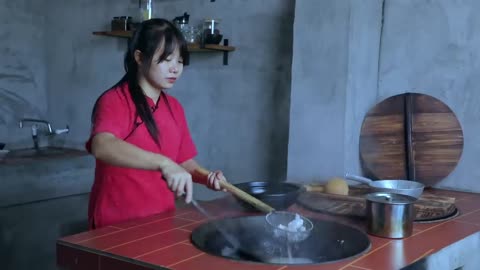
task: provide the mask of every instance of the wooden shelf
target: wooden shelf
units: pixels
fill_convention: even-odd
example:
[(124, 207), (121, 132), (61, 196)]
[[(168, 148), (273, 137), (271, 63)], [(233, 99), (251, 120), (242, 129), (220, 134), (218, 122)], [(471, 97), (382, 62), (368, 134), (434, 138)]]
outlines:
[[(224, 65), (228, 65), (228, 52), (235, 51), (235, 47), (226, 45), (208, 44), (203, 45), (195, 43), (188, 43), (188, 52), (224, 52)], [(112, 37), (125, 38), (130, 38), (132, 35), (132, 31), (97, 31), (92, 33), (95, 35)], [(228, 40), (226, 43), (224, 39), (224, 43), (228, 44)]]
[(92, 33), (95, 35), (106, 36), (114, 37), (127, 38), (133, 37), (132, 36), (132, 32), (130, 31), (97, 31)]
[(222, 51), (227, 52), (236, 50), (235, 49), (235, 47), (222, 45), (210, 44), (205, 44), (202, 48), (200, 44), (193, 43), (189, 43), (188, 46), (188, 50), (191, 52), (201, 52), (218, 51)]

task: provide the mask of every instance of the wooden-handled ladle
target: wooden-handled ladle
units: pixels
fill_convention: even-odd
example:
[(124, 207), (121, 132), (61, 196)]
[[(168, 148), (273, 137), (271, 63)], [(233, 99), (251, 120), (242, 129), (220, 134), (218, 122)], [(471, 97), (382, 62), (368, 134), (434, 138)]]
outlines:
[[(274, 211), (275, 209), (247, 193), (233, 185), (225, 181), (220, 181), (219, 183), (221, 187), (240, 199), (247, 203), (248, 203), (253, 206), (257, 209), (263, 212), (268, 213)], [(210, 172), (200, 167), (199, 171), (203, 174), (204, 174), (208, 175)]]

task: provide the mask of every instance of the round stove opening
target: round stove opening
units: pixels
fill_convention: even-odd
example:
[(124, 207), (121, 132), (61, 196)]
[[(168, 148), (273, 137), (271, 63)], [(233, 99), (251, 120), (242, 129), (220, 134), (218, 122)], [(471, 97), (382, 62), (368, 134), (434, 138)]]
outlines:
[[(195, 246), (206, 253), (217, 256), (245, 262), (286, 265), (306, 265), (328, 263), (354, 258), (368, 251), (371, 245), (367, 234), (355, 228), (335, 222), (311, 219), (314, 228), (309, 237), (303, 241), (298, 243), (280, 242), (272, 236), (264, 216), (242, 216), (211, 221), (201, 225), (192, 232), (192, 241)], [(234, 238), (238, 245), (232, 246), (223, 235), (228, 232), (228, 238)], [(217, 231), (220, 227), (222, 232)]]

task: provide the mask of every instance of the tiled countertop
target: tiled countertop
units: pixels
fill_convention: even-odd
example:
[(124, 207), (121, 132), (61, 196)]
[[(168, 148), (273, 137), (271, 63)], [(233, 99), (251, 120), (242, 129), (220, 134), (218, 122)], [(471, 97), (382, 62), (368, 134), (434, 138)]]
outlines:
[[(466, 193), (442, 190), (432, 190), (437, 194), (456, 198), (456, 205), (460, 212), (458, 216), (450, 220), (431, 223), (415, 223), (413, 236), (400, 240), (395, 240), (369, 236), (372, 245), (370, 250), (362, 256), (340, 262), (314, 265), (296, 266), (292, 265), (288, 266), (263, 264), (234, 261), (206, 254), (192, 245), (190, 241), (190, 234), (194, 228), (206, 221), (202, 215), (189, 206), (173, 212), (74, 235), (60, 239), (57, 243), (57, 262), (62, 269), (75, 270), (85, 269), (94, 270), (106, 270), (119, 269), (126, 270), (171, 269), (177, 270), (190, 269), (200, 270), (215, 269), (238, 270), (236, 269), (273, 270), (298, 269), (305, 270), (313, 269), (326, 270), (380, 270), (399, 269), (440, 250), (468, 236), (480, 231), (480, 194)], [(239, 215), (241, 210), (232, 197), (202, 204), (216, 217)], [(318, 219), (332, 220), (353, 226), (365, 231), (363, 222), (342, 217), (325, 215), (309, 211), (295, 204), (289, 210), (299, 212)]]

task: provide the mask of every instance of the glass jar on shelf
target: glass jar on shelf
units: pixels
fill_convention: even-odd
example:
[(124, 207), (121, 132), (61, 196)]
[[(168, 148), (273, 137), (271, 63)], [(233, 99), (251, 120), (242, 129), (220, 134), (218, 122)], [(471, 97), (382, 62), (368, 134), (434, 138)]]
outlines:
[(220, 30), (218, 28), (218, 24), (221, 22), (217, 19), (211, 19), (209, 18), (204, 20), (203, 27), (204, 33), (213, 34), (220, 34)]
[(204, 20), (203, 24), (201, 37), (202, 39), (202, 43), (207, 44), (219, 44), (223, 38), (223, 36), (220, 32), (218, 25), (221, 22), (217, 19), (210, 19), (210, 18)]
[(189, 26), (185, 26), (181, 31), (187, 43), (198, 43), (200, 40), (200, 32), (199, 27), (188, 25)]
[(152, 17), (153, 4), (153, 0), (139, 0), (139, 22), (140, 22), (151, 19)]

